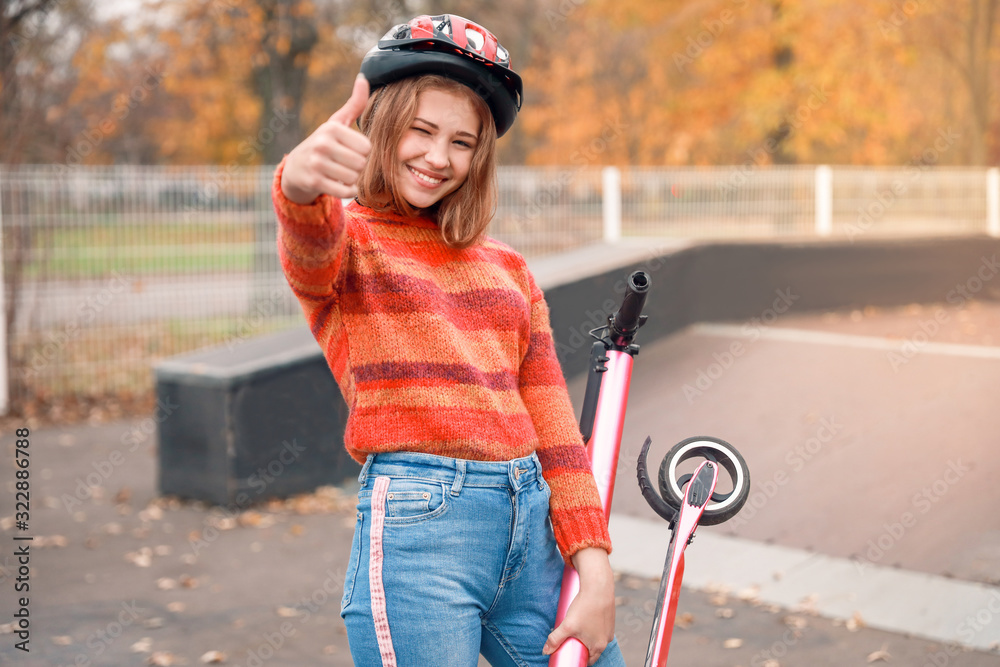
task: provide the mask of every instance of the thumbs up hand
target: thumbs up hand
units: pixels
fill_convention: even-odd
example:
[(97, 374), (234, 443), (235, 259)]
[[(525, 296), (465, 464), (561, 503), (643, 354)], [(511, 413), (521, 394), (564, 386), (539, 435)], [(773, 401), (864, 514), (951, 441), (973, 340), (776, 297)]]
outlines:
[(369, 97), (369, 83), (360, 73), (355, 81), (350, 99), (324, 123), (290, 152), (287, 157), (282, 175), (281, 188), (286, 197), (293, 202), (300, 204), (311, 204), (321, 193), (340, 198), (347, 198), (357, 196), (356, 184), (367, 162), (371, 147), (369, 139), (351, 126), (364, 110)]

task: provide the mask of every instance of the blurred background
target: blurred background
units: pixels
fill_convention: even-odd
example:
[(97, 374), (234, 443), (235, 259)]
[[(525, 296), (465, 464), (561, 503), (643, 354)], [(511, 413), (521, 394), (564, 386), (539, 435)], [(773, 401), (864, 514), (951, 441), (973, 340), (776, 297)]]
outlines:
[[(1000, 0), (507, 0), (503, 3), (463, 0), (0, 0), (0, 444), (12, 453), (15, 427), (31, 430), (33, 624), (36, 653), (27, 657), (4, 643), (0, 655), (23, 664), (178, 664), (268, 661), (284, 665), (351, 664), (337, 604), (355, 521), (353, 488), (330, 486), (245, 507), (182, 502), (156, 486), (162, 434), (178, 405), (156, 401), (154, 364), (213, 345), (249, 357), (252, 340), (305, 324), (277, 262), (270, 190), (275, 164), (346, 101), (364, 53), (394, 25), (421, 13), (465, 15), (494, 32), (524, 79), (525, 98), (518, 122), (500, 142), (500, 198), (490, 234), (524, 254), (543, 287), (587, 283), (585, 303), (560, 292), (551, 304), (565, 374), (576, 406), (584, 394), (583, 364), (567, 365), (564, 350), (586, 352), (586, 331), (601, 323), (602, 273), (642, 262), (658, 291), (684, 305), (650, 312), (623, 440), (615, 512), (640, 521), (632, 537), (657, 553), (637, 559), (657, 567), (664, 550), (651, 537), (667, 533), (636, 492), (632, 466), (646, 434), (662, 448), (697, 433), (734, 442), (750, 463), (755, 491), (739, 519), (701, 532), (689, 572), (698, 590), (684, 591), (676, 636), (677, 664), (830, 667), (894, 660), (899, 664), (971, 667), (1000, 664), (1000, 528), (997, 524), (996, 397), (1000, 215)], [(616, 566), (619, 636), (630, 664), (641, 664), (654, 606), (656, 572)], [(14, 467), (0, 462), (5, 485), (0, 532), (13, 532)], [(12, 638), (14, 593), (6, 588), (0, 602), (0, 637)], [(774, 549), (747, 578), (764, 589), (734, 583), (756, 548)], [(695, 564), (718, 552), (734, 559), (697, 581)], [(902, 621), (864, 623), (884, 601)], [(0, 553), (0, 584), (11, 586), (17, 563)], [(781, 549), (794, 550), (798, 565), (768, 570)], [(775, 592), (797, 576), (805, 589), (783, 598)], [(883, 576), (901, 571), (904, 583), (883, 588)], [(967, 617), (978, 623), (974, 642), (964, 637)], [(181, 455), (179, 475), (201, 472)], [(822, 605), (847, 599), (841, 612)]]
[(94, 414), (101, 418), (149, 405), (152, 360), (209, 344), (237, 340), (299, 323), (299, 312), (275, 263), (269, 187), (274, 164), (346, 100), (363, 54), (389, 27), (420, 13), (458, 12), (488, 26), (510, 51), (527, 91), (519, 121), (500, 144), (502, 197), (492, 233), (531, 257), (621, 236), (724, 238), (828, 234), (843, 239), (871, 233), (979, 233), (992, 228), (991, 185), (1000, 150), (997, 2), (990, 0), (867, 2), (759, 0), (660, 1), (546, 0), (412, 2), (371, 0), (117, 0), (6, 0), (0, 13), (0, 207), (3, 229), (5, 374), (0, 402), (12, 416)]

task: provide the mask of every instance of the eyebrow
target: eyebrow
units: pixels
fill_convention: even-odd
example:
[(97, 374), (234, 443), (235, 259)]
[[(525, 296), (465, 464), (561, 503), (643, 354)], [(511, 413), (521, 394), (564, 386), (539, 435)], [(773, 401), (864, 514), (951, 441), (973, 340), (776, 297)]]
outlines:
[[(425, 119), (416, 116), (414, 120), (420, 121), (426, 124), (436, 130), (441, 129), (438, 125)], [(478, 139), (477, 135), (461, 130), (456, 133), (456, 134), (470, 137), (474, 139)]]

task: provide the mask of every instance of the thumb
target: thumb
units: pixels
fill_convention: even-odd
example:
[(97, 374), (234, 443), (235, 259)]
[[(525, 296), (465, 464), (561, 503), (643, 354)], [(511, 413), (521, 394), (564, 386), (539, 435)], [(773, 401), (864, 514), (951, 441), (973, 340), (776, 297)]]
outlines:
[(542, 651), (544, 655), (550, 655), (556, 651), (569, 636), (569, 632), (564, 629), (564, 624), (560, 624), (560, 626), (554, 629), (549, 635), (543, 647)]
[(363, 74), (358, 74), (354, 84), (350, 99), (337, 111), (331, 116), (330, 120), (349, 127), (362, 113), (368, 101), (370, 89), (369, 83)]

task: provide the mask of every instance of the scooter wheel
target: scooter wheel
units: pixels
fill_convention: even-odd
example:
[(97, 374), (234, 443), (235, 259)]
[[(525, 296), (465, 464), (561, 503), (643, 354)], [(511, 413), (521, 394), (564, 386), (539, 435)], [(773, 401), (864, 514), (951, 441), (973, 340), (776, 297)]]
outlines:
[(749, 470), (745, 461), (738, 451), (730, 444), (718, 438), (701, 436), (686, 439), (674, 446), (667, 454), (661, 463), (658, 477), (660, 493), (666, 503), (675, 509), (680, 509), (685, 493), (683, 487), (690, 476), (680, 476), (677, 467), (684, 461), (698, 457), (716, 462), (720, 467), (728, 472), (732, 482), (732, 490), (726, 494), (714, 493), (698, 523), (702, 525), (716, 525), (724, 522), (736, 515), (747, 501), (750, 491), (750, 479)]

